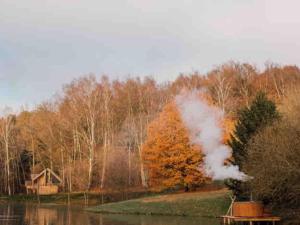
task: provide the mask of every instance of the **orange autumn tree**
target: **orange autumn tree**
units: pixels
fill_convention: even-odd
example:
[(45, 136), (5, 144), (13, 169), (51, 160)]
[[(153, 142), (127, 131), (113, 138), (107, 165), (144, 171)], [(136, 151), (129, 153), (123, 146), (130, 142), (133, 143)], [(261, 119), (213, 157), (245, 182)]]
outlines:
[(220, 121), (222, 130), (223, 130), (223, 143), (228, 143), (228, 142), (230, 139), (235, 127), (235, 120), (231, 119), (233, 118), (227, 117), (222, 120), (224, 121)]
[(176, 186), (183, 187), (187, 190), (191, 187), (198, 186), (207, 182), (208, 180), (201, 168), (203, 161), (203, 156), (198, 146), (190, 144), (188, 132), (181, 120), (179, 113), (174, 102), (173, 102), (166, 105), (158, 118), (153, 121), (149, 126), (147, 139), (143, 146), (143, 158), (148, 171), (149, 184), (153, 187), (174, 187)]

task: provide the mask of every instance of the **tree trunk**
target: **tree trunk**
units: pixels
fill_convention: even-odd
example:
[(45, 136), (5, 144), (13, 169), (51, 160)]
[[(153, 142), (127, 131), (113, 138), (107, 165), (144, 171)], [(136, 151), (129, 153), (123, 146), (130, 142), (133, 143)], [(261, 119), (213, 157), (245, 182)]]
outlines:
[(90, 153), (89, 158), (89, 164), (88, 179), (88, 185), (87, 189), (89, 190), (91, 186), (92, 177), (93, 169), (93, 156), (94, 158), (93, 154), (93, 150), (91, 149), (90, 148), (89, 155)]
[(32, 157), (33, 160), (32, 163), (32, 171), (30, 172), (35, 173), (34, 171), (35, 161), (35, 152), (34, 139), (32, 133), (31, 135), (31, 141), (32, 155), (33, 159)]
[(143, 137), (143, 131), (142, 118), (140, 114), (139, 122), (140, 122), (139, 126), (140, 124), (139, 137), (139, 141), (138, 148), (140, 163), (140, 171), (142, 186), (145, 188), (149, 187), (148, 186), (147, 182), (146, 181), (144, 166), (142, 155), (142, 151)]
[(148, 185), (146, 181), (145, 173), (144, 169), (144, 165), (142, 157), (141, 146), (138, 147), (139, 152), (140, 164), (140, 171), (142, 186), (145, 188), (149, 187), (148, 186)]
[(90, 190), (92, 183), (93, 170), (95, 147), (95, 126), (94, 117), (91, 117), (90, 122), (91, 120), (90, 129), (90, 133), (91, 131), (90, 136), (91, 134), (90, 139), (89, 156), (89, 166), (88, 183), (88, 190)]
[(11, 193), (10, 180), (10, 166), (9, 151), (9, 147), (7, 138), (5, 142), (6, 158), (6, 163), (7, 179), (7, 186), (8, 194), (10, 197)]
[(100, 188), (103, 189), (104, 187), (105, 178), (106, 172), (107, 154), (108, 146), (108, 141), (107, 132), (105, 132), (104, 139), (103, 153), (102, 168), (101, 179)]
[(129, 147), (128, 150), (128, 185), (130, 188), (131, 184), (131, 147)]
[(64, 156), (63, 149), (61, 146), (61, 159), (62, 173), (62, 184), (65, 192), (65, 173), (64, 160)]
[(6, 159), (6, 169), (7, 175), (6, 173), (7, 179), (7, 189), (9, 197), (11, 195), (10, 178), (11, 174), (10, 173), (10, 165), (9, 148), (9, 134), (10, 118), (8, 118), (6, 123), (5, 126), (5, 136), (4, 134), (5, 138), (4, 138), (5, 143)]

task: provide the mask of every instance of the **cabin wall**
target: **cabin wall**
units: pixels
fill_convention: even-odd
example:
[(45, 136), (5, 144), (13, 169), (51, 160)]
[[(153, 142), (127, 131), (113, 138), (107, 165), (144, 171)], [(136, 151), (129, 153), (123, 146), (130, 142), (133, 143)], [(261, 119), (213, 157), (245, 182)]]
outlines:
[(50, 185), (46, 186), (39, 186), (38, 190), (38, 194), (42, 195), (46, 195), (57, 194), (58, 192), (58, 186), (56, 185)]
[(46, 184), (46, 178), (44, 175), (40, 177), (33, 183), (36, 185), (41, 186), (45, 186)]

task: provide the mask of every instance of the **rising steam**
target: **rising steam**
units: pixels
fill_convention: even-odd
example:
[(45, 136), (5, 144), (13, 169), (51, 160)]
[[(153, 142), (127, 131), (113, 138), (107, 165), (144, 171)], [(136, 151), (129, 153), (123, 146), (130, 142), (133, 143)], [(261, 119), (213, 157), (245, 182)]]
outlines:
[(241, 180), (245, 180), (249, 177), (242, 172), (240, 172), (238, 166), (230, 165), (224, 165), (225, 160), (231, 156), (231, 152), (230, 148), (222, 143), (223, 137), (223, 132), (220, 126), (220, 121), (222, 121), (224, 115), (220, 109), (208, 105), (205, 101), (200, 99), (196, 91), (191, 93), (178, 95), (176, 98), (176, 103), (179, 109), (183, 121), (185, 125), (189, 130), (191, 143), (201, 146), (204, 156), (204, 167), (206, 174), (214, 180), (222, 180), (230, 178)]

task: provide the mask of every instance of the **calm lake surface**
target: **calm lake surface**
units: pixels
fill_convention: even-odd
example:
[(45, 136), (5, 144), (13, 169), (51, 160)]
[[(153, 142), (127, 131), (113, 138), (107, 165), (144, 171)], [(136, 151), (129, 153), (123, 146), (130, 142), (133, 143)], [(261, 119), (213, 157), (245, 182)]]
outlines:
[(215, 219), (200, 218), (196, 217), (191, 218), (185, 217), (155, 216), (120, 215), (103, 215), (94, 213), (86, 212), (82, 206), (68, 206), (49, 204), (39, 204), (41, 205), (30, 203), (23, 204), (17, 203), (0, 203), (0, 225), (219, 225), (219, 221)]

